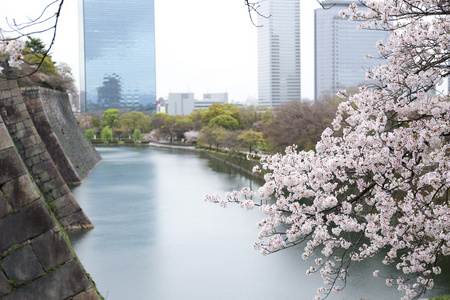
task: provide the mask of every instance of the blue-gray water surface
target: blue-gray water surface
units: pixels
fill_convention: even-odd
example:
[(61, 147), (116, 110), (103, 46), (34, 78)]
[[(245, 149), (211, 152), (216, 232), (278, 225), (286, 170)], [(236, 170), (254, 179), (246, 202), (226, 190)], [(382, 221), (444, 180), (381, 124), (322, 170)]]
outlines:
[[(223, 193), (249, 185), (256, 190), (261, 182), (226, 165), (197, 153), (148, 147), (98, 147), (103, 160), (82, 185), (73, 189), (74, 195), (95, 226), (91, 231), (70, 234), (73, 247), (85, 268), (95, 281), (100, 292), (107, 300), (142, 299), (169, 300), (190, 299), (200, 300), (311, 299), (315, 296), (317, 288), (322, 285), (322, 280), (318, 274), (307, 276), (304, 272), (315, 263), (311, 260), (304, 261), (301, 257), (302, 248), (291, 248), (265, 257), (251, 247), (257, 239), (258, 230), (254, 224), (263, 217), (258, 210), (246, 211), (238, 207), (230, 206), (226, 209), (203, 201), (204, 194)], [(331, 294), (328, 299), (398, 299), (403, 295), (393, 287), (386, 287), (384, 279), (372, 277), (373, 270), (379, 269), (387, 275), (394, 272), (393, 268), (379, 265), (381, 258), (357, 264), (351, 269), (347, 287), (340, 294)], [(450, 294), (450, 275), (445, 275), (438, 280), (436, 288), (427, 296)]]

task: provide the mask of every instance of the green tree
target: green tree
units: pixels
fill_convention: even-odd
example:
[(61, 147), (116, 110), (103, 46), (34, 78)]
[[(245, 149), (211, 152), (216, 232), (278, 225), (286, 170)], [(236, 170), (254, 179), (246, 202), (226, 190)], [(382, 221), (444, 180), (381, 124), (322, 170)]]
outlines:
[(208, 145), (210, 150), (211, 150), (213, 145), (215, 144), (215, 140), (213, 135), (212, 133), (214, 129), (206, 126), (204, 127), (203, 127), (199, 133), (197, 141), (198, 144), (203, 145)]
[(28, 64), (33, 65), (37, 67), (40, 63), (39, 73), (40, 72), (47, 75), (56, 75), (58, 74), (56, 70), (55, 64), (52, 60), (50, 56), (45, 56), (44, 58), (44, 55), (39, 53), (31, 53), (24, 55), (24, 59)]
[(177, 121), (177, 118), (174, 116), (170, 116), (165, 117), (164, 122), (160, 129), (159, 128), (160, 133), (164, 135), (169, 138), (171, 144), (172, 143), (173, 143), (174, 138), (176, 137), (176, 133), (174, 129), (174, 127)]
[(237, 120), (233, 117), (232, 116), (227, 114), (222, 114), (224, 115), (219, 115), (215, 117), (210, 120), (208, 126), (211, 127), (219, 126), (229, 130), (235, 130), (239, 128), (239, 124)]
[(46, 47), (43, 41), (39, 38), (32, 38), (31, 36), (27, 36), (28, 40), (26, 42), (26, 48), (28, 48), (30, 53), (36, 54), (38, 53), (44, 55), (47, 51)]
[(222, 104), (213, 104), (202, 114), (202, 118), (201, 120), (204, 126), (208, 126), (210, 120), (217, 116), (225, 114), (228, 114)]
[(232, 103), (225, 103), (222, 105), (223, 107), (229, 115), (230, 115), (235, 119), (236, 119), (239, 125), (240, 128), (241, 126), (242, 121), (241, 118), (241, 111), (237, 105)]
[(117, 125), (117, 121), (119, 117), (119, 110), (117, 109), (107, 109), (103, 114), (101, 118), (105, 121), (108, 127), (113, 128)]
[(216, 148), (216, 152), (217, 151), (219, 150), (219, 146), (224, 142), (227, 136), (227, 131), (225, 128), (218, 126), (217, 126), (213, 128), (212, 133), (212, 134)]
[(258, 106), (251, 105), (249, 106), (243, 107), (240, 109), (241, 113), (241, 124), (244, 129), (254, 129), (256, 123), (269, 123), (272, 117), (272, 111), (270, 108)]
[(94, 139), (95, 134), (93, 129), (90, 129), (86, 130), (85, 134), (87, 138), (92, 139)]
[(104, 139), (112, 139), (113, 135), (112, 131), (111, 130), (107, 125), (106, 127), (104, 127), (101, 133), (101, 138)]
[(251, 152), (253, 147), (257, 147), (263, 144), (264, 144), (265, 140), (263, 136), (263, 133), (250, 130), (246, 131), (245, 131), (240, 135), (237, 138), (241, 143), (243, 146), (248, 147), (250, 154)]
[(164, 124), (166, 118), (169, 117), (169, 114), (165, 113), (160, 113), (153, 115), (151, 118), (151, 123), (152, 129), (160, 129)]
[(132, 132), (136, 129), (139, 129), (141, 132), (145, 130), (150, 128), (151, 121), (150, 117), (141, 112), (133, 111), (132, 112), (123, 114), (118, 118), (118, 122), (120, 127), (127, 132)]
[(133, 138), (137, 140), (140, 140), (141, 138), (141, 131), (139, 129), (135, 129), (133, 134)]
[(194, 124), (192, 120), (183, 116), (176, 116), (176, 121), (174, 125), (173, 124), (173, 129), (174, 133), (179, 140), (184, 139), (184, 133), (194, 129)]
[(202, 119), (203, 115), (205, 112), (205, 110), (195, 110), (191, 112), (187, 117), (192, 120), (194, 128), (194, 130), (199, 131), (201, 130), (202, 126)]
[(226, 104), (214, 104), (209, 107), (203, 114), (201, 120), (204, 126), (209, 125), (210, 121), (214, 118), (221, 115), (228, 115), (234, 118), (238, 123), (238, 127), (240, 126), (241, 114), (239, 108), (234, 104), (228, 103), (224, 103)]
[(90, 121), (90, 125), (93, 127), (100, 128), (101, 126), (101, 122), (99, 118), (95, 117), (91, 117)]

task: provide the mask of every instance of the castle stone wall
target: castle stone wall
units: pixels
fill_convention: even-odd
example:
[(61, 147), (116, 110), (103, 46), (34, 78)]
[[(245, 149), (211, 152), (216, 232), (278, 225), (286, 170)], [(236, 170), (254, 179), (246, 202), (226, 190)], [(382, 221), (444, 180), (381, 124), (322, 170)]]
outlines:
[[(48, 154), (42, 151), (39, 140), (30, 126), (30, 121), (23, 104), (20, 100), (20, 91), (15, 84), (0, 82), (2, 93), (2, 97), (0, 113), (0, 299), (9, 300), (32, 300), (51, 299), (94, 300), (101, 299), (87, 275), (73, 253), (57, 222), (50, 214), (48, 208), (30, 177), (15, 145), (20, 145), (22, 153), (29, 151), (37, 153), (35, 156), (46, 158)], [(19, 142), (13, 143), (8, 130), (13, 130)], [(28, 156), (28, 160), (32, 161), (34, 156)], [(3, 121), (4, 115), (9, 122)], [(29, 150), (36, 147), (40, 150)]]
[[(46, 201), (58, 220), (65, 229), (71, 230), (75, 230), (87, 228), (93, 228), (92, 224), (78, 204), (56, 166), (46, 148), (36, 128), (24, 102), (16, 81), (10, 80), (5, 81), (0, 81), (0, 111), (4, 124), (12, 139), (17, 151), (38, 187), (44, 195)], [(46, 115), (41, 113), (37, 118), (44, 119)], [(3, 166), (0, 166), (0, 173), (4, 173)]]
[(34, 87), (30, 88), (22, 88), (21, 92), (28, 111), (38, 132), (61, 175), (67, 183), (73, 185), (80, 184), (89, 174), (101, 160), (101, 157), (88, 140), (79, 126), (72, 112), (68, 95), (65, 93), (39, 87)]

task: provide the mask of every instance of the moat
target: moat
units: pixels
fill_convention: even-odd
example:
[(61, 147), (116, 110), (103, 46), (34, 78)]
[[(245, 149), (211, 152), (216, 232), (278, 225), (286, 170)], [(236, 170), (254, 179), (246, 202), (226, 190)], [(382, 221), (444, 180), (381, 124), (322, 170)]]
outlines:
[[(132, 299), (206, 299), (312, 299), (322, 282), (319, 274), (308, 276), (304, 273), (314, 260), (303, 261), (301, 257), (302, 248), (293, 248), (268, 256), (263, 256), (251, 247), (257, 239), (258, 230), (254, 224), (263, 217), (258, 210), (246, 211), (238, 207), (230, 206), (226, 209), (203, 201), (204, 194), (223, 193), (248, 186), (256, 190), (263, 182), (231, 167), (198, 153), (148, 147), (97, 147), (104, 161), (95, 169), (82, 185), (73, 189), (73, 194), (96, 228), (87, 232), (70, 233), (72, 244), (86, 271), (90, 273), (102, 295), (109, 300)], [(357, 265), (353, 268), (346, 289), (338, 294), (333, 294), (327, 299), (399, 299), (403, 294), (393, 287), (387, 288), (382, 278), (373, 278), (372, 272), (379, 268), (388, 274), (395, 272), (394, 267), (378, 266), (380, 258)], [(439, 277), (434, 288), (428, 296), (450, 294), (450, 273)]]

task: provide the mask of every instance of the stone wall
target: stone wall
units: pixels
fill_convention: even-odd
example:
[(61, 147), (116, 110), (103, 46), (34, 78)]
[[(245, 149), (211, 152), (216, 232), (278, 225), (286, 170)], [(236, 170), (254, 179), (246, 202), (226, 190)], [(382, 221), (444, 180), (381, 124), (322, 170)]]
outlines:
[[(16, 84), (0, 82), (2, 93), (0, 124), (0, 298), (6, 300), (39, 299), (57, 299), (88, 300), (101, 299), (70, 247), (68, 241), (58, 223), (50, 214), (47, 206), (33, 183), (21, 158), (7, 130), (14, 129), (16, 137), (23, 152), (30, 151), (37, 154), (39, 158), (48, 156), (42, 150), (36, 135), (31, 128), (29, 117), (23, 104)], [(8, 124), (2, 120), (5, 114)], [(30, 149), (36, 146), (40, 151)], [(33, 156), (29, 156), (28, 160), (33, 160)]]
[[(54, 163), (33, 123), (32, 119), (29, 114), (16, 81), (10, 80), (5, 81), (0, 81), (0, 114), (18, 152), (33, 179), (43, 194), (48, 204), (63, 227), (69, 230), (76, 230), (86, 228), (93, 228), (92, 224), (80, 207)], [(44, 119), (46, 115), (41, 113), (37, 118)], [(0, 173), (3, 173), (3, 166), (0, 166)]]
[(68, 95), (62, 92), (38, 87), (20, 89), (29, 113), (38, 132), (61, 175), (65, 179), (66, 183), (74, 185), (79, 184), (83, 181), (101, 160), (100, 156), (91, 145), (90, 141), (88, 140), (79, 126), (72, 112)]

